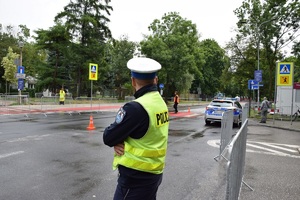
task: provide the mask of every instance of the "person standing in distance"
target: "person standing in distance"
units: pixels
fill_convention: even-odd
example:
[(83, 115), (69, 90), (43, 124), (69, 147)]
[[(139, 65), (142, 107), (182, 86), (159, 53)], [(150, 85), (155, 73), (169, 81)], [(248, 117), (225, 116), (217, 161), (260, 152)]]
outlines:
[(175, 109), (175, 113), (178, 113), (178, 108), (179, 100), (179, 96), (177, 91), (175, 91), (174, 96), (174, 103), (173, 108)]
[(260, 123), (266, 123), (267, 119), (268, 108), (270, 107), (269, 103), (266, 97), (264, 97), (264, 99), (261, 104), (261, 119)]
[(59, 92), (59, 105), (64, 105), (65, 97), (65, 92), (63, 87), (62, 87)]
[(157, 88), (157, 79), (156, 73), (162, 66), (156, 61), (151, 58), (142, 58), (132, 58), (127, 62), (127, 66), (131, 71), (131, 79), (132, 85), (135, 89), (134, 100), (125, 104), (118, 111), (114, 122), (105, 128), (103, 136), (104, 144), (114, 148), (113, 170), (118, 169), (119, 173), (118, 181), (113, 200), (155, 200), (157, 195), (158, 188), (162, 181), (167, 149), (169, 122), (169, 115), (167, 106), (160, 94)]

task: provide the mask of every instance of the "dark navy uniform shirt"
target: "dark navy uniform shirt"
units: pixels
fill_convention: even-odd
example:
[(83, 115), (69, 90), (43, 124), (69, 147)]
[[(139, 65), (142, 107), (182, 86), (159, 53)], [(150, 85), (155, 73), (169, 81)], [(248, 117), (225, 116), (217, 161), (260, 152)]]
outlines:
[[(132, 101), (125, 104), (118, 112), (115, 122), (108, 127), (104, 130), (103, 139), (104, 143), (109, 146), (112, 147), (118, 144), (123, 143), (126, 138), (130, 136), (132, 138), (139, 139), (145, 135), (149, 127), (149, 117), (145, 109), (137, 102)], [(125, 187), (133, 187), (149, 185), (156, 182), (161, 179), (162, 174), (154, 174), (131, 169), (123, 166), (119, 165), (118, 169), (120, 174), (118, 181), (118, 183)], [(140, 97), (149, 92), (157, 91), (157, 84), (152, 84), (143, 87), (137, 91), (134, 95), (136, 99)]]

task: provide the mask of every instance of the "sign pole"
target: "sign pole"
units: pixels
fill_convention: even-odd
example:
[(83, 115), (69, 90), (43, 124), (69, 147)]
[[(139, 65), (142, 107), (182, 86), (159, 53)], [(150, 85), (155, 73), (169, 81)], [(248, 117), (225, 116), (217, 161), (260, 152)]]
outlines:
[(98, 64), (90, 63), (89, 64), (89, 80), (91, 80), (91, 95), (90, 93), (91, 97), (91, 111), (92, 109), (92, 97), (93, 85), (92, 81), (94, 80), (98, 80)]
[[(23, 44), (22, 43), (18, 44), (20, 45), (20, 66), (22, 66), (22, 52)], [(21, 88), (18, 88), (19, 98), (19, 105), (21, 105)]]
[(289, 70), (293, 70), (291, 71), (292, 77), (291, 75), (292, 81), (292, 99), (291, 106), (292, 104), (291, 109), (291, 126), (292, 124), (292, 118), (294, 103), (294, 67), (290, 67), (292, 68)]
[(91, 95), (90, 93), (91, 97), (91, 111), (92, 109), (92, 95), (93, 83), (92, 84), (93, 81), (91, 79)]

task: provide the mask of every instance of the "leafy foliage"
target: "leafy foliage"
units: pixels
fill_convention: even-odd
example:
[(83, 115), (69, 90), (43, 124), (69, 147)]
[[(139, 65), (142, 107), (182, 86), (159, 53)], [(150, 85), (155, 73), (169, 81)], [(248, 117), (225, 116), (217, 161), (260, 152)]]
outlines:
[(225, 67), (226, 67), (226, 63), (224, 58), (225, 56), (225, 51), (220, 47), (216, 41), (210, 39), (206, 39), (200, 43), (200, 49), (202, 50), (205, 60), (205, 64), (203, 65), (201, 70), (203, 74), (202, 91), (203, 93), (208, 95), (212, 95), (221, 90), (221, 80), (220, 78)]
[(3, 78), (7, 81), (11, 83), (17, 83), (17, 79), (15, 78), (15, 74), (17, 70), (16, 69), (16, 65), (14, 63), (15, 59), (19, 57), (19, 54), (13, 52), (12, 48), (10, 46), (8, 49), (8, 53), (6, 57), (4, 57), (1, 63), (2, 67), (3, 67), (5, 72), (3, 76)]
[[(194, 74), (194, 79), (202, 76), (198, 65), (202, 62), (200, 53), (196, 45), (199, 39), (196, 27), (191, 21), (181, 18), (177, 12), (173, 12), (164, 15), (161, 20), (154, 20), (149, 27), (152, 33), (151, 35), (145, 37), (145, 39), (140, 43), (142, 54), (154, 59), (161, 63), (163, 69), (159, 71), (159, 83), (165, 83), (167, 97), (172, 95), (175, 90), (188, 90), (192, 83), (192, 79), (185, 79), (185, 74)], [(191, 81), (187, 85), (187, 80)], [(184, 81), (186, 84), (182, 84)]]
[[(241, 7), (238, 8), (234, 11), (238, 18), (238, 38), (245, 38), (249, 45), (250, 49), (257, 49), (257, 64), (256, 69), (260, 69), (263, 70), (263, 82), (264, 86), (261, 91), (267, 96), (274, 97), (274, 84), (275, 80), (274, 73), (276, 65), (276, 61), (283, 60), (283, 49), (293, 41), (296, 39), (299, 33), (300, 23), (300, 5), (298, 0), (283, 1), (275, 0), (270, 0), (262, 2), (259, 0), (248, 0), (243, 2)], [(252, 75), (255, 72), (251, 70)], [(249, 71), (254, 68), (249, 68)]]
[(76, 96), (80, 96), (82, 92), (89, 94), (88, 92), (89, 88), (88, 75), (88, 70), (86, 70), (89, 63), (101, 63), (101, 58), (104, 54), (105, 45), (104, 44), (106, 39), (111, 37), (111, 33), (107, 25), (109, 21), (107, 17), (112, 9), (112, 7), (108, 5), (111, 0), (105, 0), (103, 5), (102, 2), (104, 1), (94, 0), (74, 0), (76, 1), (71, 1), (68, 5), (64, 7), (64, 11), (59, 13), (55, 18), (55, 21), (60, 23), (65, 22), (66, 30), (70, 33), (72, 45), (69, 46), (72, 51), (73, 62), (69, 64), (72, 70), (74, 79), (77, 83), (76, 88)]

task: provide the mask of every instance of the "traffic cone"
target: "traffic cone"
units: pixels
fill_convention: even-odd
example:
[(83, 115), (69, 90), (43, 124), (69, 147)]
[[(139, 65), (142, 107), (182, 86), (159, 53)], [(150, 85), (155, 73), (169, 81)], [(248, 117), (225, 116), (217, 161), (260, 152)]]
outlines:
[(87, 130), (95, 130), (95, 125), (94, 127), (93, 118), (91, 114), (90, 118), (89, 127), (88, 125)]

